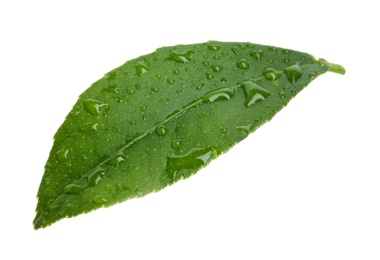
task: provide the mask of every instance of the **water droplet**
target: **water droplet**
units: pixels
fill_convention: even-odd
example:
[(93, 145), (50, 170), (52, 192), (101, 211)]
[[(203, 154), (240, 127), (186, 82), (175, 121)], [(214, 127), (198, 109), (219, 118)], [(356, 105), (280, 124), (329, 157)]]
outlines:
[(152, 86), (151, 89), (153, 92), (158, 92), (159, 90), (160, 89), (156, 86)]
[(201, 84), (195, 88), (198, 90), (202, 89), (205, 85), (203, 82), (202, 84)]
[(260, 100), (264, 100), (270, 96), (271, 95), (269, 91), (255, 83), (250, 81), (246, 81), (241, 83), (243, 87), (246, 97), (245, 106), (248, 107)]
[(291, 51), (287, 49), (283, 49), (282, 52), (283, 54), (288, 55), (292, 52)]
[(234, 54), (238, 56), (240, 55), (240, 54), (237, 49), (238, 48), (232, 47), (231, 49)]
[(92, 99), (88, 99), (83, 102), (84, 105), (84, 109), (89, 113), (93, 115), (100, 115), (102, 112), (103, 114), (109, 111), (109, 105), (98, 100)]
[(84, 133), (90, 133), (88, 134), (95, 133), (97, 130), (98, 132), (98, 125), (100, 124), (96, 123), (88, 123), (86, 124), (85, 124), (80, 127), (80, 131)]
[(214, 78), (214, 77), (211, 73), (207, 72), (206, 73), (206, 78), (210, 80)]
[(140, 111), (142, 111), (142, 112), (146, 110), (147, 106), (145, 105), (141, 105), (140, 107)]
[(140, 76), (144, 74), (149, 71), (149, 70), (145, 61), (143, 60), (136, 62), (137, 65), (135, 66), (137, 75)]
[(109, 86), (104, 88), (103, 90), (104, 92), (117, 93), (119, 92), (118, 86), (114, 85), (109, 85)]
[(218, 72), (222, 70), (222, 67), (217, 65), (212, 65), (211, 67), (214, 72)]
[(165, 136), (167, 132), (168, 131), (166, 127), (162, 125), (158, 126), (156, 129), (156, 133), (160, 136)]
[(290, 83), (294, 83), (295, 82), (301, 77), (303, 73), (301, 68), (297, 65), (295, 65), (297, 64), (293, 65), (284, 69), (285, 72)]
[(210, 63), (207, 61), (203, 61), (202, 64), (206, 66), (209, 66)]
[(209, 93), (202, 99), (203, 101), (208, 103), (213, 102), (217, 100), (227, 100), (231, 99), (234, 95), (234, 88), (223, 88)]
[(310, 73), (309, 76), (309, 78), (313, 80), (314, 78), (315, 80), (316, 76), (314, 73)]
[(137, 121), (136, 123), (136, 120), (131, 120), (128, 122), (132, 125), (136, 125)]
[(192, 51), (188, 51), (183, 53), (172, 52), (167, 60), (176, 61), (174, 62), (181, 63), (186, 63), (191, 61), (192, 59), (192, 55), (195, 53)]
[(267, 68), (262, 72), (264, 73), (262, 73), (265, 78), (272, 81), (278, 80), (282, 74), (282, 72), (280, 71), (278, 71), (272, 68)]
[(222, 83), (226, 83), (228, 81), (224, 78), (222, 78), (221, 81)]
[(227, 132), (227, 128), (226, 127), (222, 127), (221, 130), (220, 130), (222, 134), (226, 133)]
[(209, 45), (206, 47), (210, 50), (214, 51), (218, 51), (220, 48), (220, 46), (216, 45)]
[(291, 59), (285, 58), (283, 59), (284, 63), (287, 63), (291, 61), (289, 60)]
[(284, 92), (280, 92), (279, 95), (281, 99), (285, 98), (285, 93)]
[(179, 70), (175, 69), (174, 71), (173, 69), (173, 74), (179, 74), (180, 73)]
[(179, 147), (181, 143), (182, 142), (178, 139), (174, 139), (176, 140), (173, 140), (171, 147), (174, 149), (179, 148)]
[(167, 175), (172, 181), (180, 179), (188, 176), (181, 175), (181, 170), (189, 169), (194, 170), (198, 169), (206, 165), (211, 159), (213, 154), (212, 150), (207, 148), (203, 149), (199, 148), (195, 148), (190, 150), (190, 151), (183, 155), (174, 155), (167, 157), (167, 167), (165, 171)]
[(106, 173), (104, 168), (100, 167), (98, 167), (90, 173), (87, 177), (87, 180), (88, 186), (92, 186), (92, 187), (99, 184), (100, 181), (102, 180)]
[(261, 50), (256, 50), (258, 51), (254, 51), (250, 53), (250, 56), (252, 56), (257, 60), (261, 60), (261, 59), (263, 56), (263, 51)]
[(66, 162), (68, 157), (69, 151), (68, 149), (64, 148), (63, 148), (59, 150), (56, 154), (58, 161), (62, 163), (62, 162)]
[(172, 85), (172, 83), (173, 85), (175, 81), (173, 80), (175, 79), (169, 78), (168, 77), (167, 82)]
[(121, 162), (125, 161), (125, 156), (122, 154), (120, 154), (116, 156), (107, 162), (109, 164), (115, 167), (117, 167)]
[(249, 68), (249, 64), (247, 60), (245, 59), (240, 59), (237, 63), (237, 67), (240, 69), (247, 69)]
[(213, 60), (220, 60), (220, 57), (219, 56), (215, 56), (214, 55)]
[(272, 46), (268, 48), (270, 49), (269, 50), (272, 52), (276, 53), (278, 50), (276, 47)]
[(156, 78), (159, 79), (163, 78), (162, 77), (162, 75), (160, 74), (156, 74)]
[(70, 185), (66, 185), (63, 192), (66, 194), (72, 194), (74, 195), (82, 193), (86, 187), (87, 186), (83, 186), (76, 184), (68, 184)]
[(131, 95), (135, 93), (135, 92), (132, 88), (128, 88), (127, 91), (127, 93)]
[(102, 196), (98, 195), (99, 196), (94, 197), (93, 201), (97, 204), (103, 204), (107, 202), (108, 202), (107, 198), (106, 198)]
[(249, 124), (245, 126), (237, 126), (236, 129), (241, 132), (242, 132), (247, 135), (249, 134), (252, 129), (253, 125), (254, 124)]

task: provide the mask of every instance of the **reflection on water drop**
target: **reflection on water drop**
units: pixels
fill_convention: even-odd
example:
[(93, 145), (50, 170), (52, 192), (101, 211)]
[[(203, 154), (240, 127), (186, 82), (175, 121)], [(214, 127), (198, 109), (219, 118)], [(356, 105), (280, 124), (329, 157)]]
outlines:
[(237, 126), (236, 129), (241, 132), (242, 132), (246, 135), (248, 135), (252, 129), (253, 125), (254, 124), (249, 124), (245, 126)]
[(157, 135), (161, 136), (165, 136), (168, 130), (165, 126), (161, 125), (157, 127), (156, 130)]
[(218, 51), (220, 48), (220, 46), (216, 45), (209, 45), (206, 47), (210, 50), (214, 51)]
[(104, 168), (103, 168), (99, 166), (94, 170), (87, 176), (87, 180), (88, 186), (93, 186), (91, 187), (98, 185), (99, 183), (103, 178), (106, 173)]
[(98, 195), (99, 196), (94, 197), (93, 201), (97, 204), (102, 204), (108, 202), (108, 199), (106, 197)]
[(258, 51), (254, 51), (250, 53), (250, 56), (252, 56), (257, 60), (261, 60), (261, 59), (263, 56), (263, 51), (261, 50), (256, 50)]
[(248, 107), (260, 100), (264, 100), (270, 96), (271, 94), (267, 89), (263, 88), (256, 83), (255, 83), (251, 81), (246, 81), (241, 83), (243, 87), (246, 97), (245, 106)]
[(212, 65), (211, 67), (214, 72), (218, 72), (222, 70), (222, 67), (217, 65)]
[(172, 141), (172, 143), (171, 147), (174, 149), (179, 148), (181, 141), (178, 139), (176, 139)]
[(160, 89), (156, 86), (152, 86), (151, 89), (153, 92), (158, 92), (159, 90)]
[(180, 175), (180, 171), (185, 169), (196, 170), (207, 164), (211, 159), (213, 154), (212, 149), (206, 148), (203, 149), (199, 148), (195, 148), (190, 150), (190, 151), (183, 155), (174, 155), (167, 157), (167, 166), (165, 171), (167, 175), (172, 181), (177, 180), (183, 177), (188, 177)]
[(210, 80), (214, 78), (214, 77), (211, 73), (207, 72), (206, 73), (206, 78)]
[(302, 74), (303, 74), (302, 70), (299, 66), (295, 64), (295, 65), (290, 66), (284, 69), (285, 72), (290, 83), (294, 83), (295, 82), (300, 78), (301, 78)]
[(209, 93), (204, 97), (202, 99), (203, 102), (209, 103), (213, 102), (217, 100), (227, 100), (231, 99), (234, 95), (234, 88), (223, 88)]
[(98, 115), (107, 113), (109, 109), (109, 105), (98, 100), (92, 99), (86, 99), (83, 103), (84, 105), (84, 109), (89, 113), (93, 115)]
[(122, 154), (120, 154), (116, 156), (107, 162), (109, 164), (115, 167), (118, 167), (120, 163), (124, 162), (126, 159), (124, 155)]
[(181, 63), (186, 63), (191, 61), (192, 59), (192, 55), (195, 53), (192, 51), (188, 51), (183, 53), (172, 52), (167, 60), (176, 61), (174, 62)]
[(140, 76), (144, 74), (149, 71), (148, 67), (145, 61), (143, 60), (136, 62), (137, 65), (135, 66), (137, 75)]
[(236, 63), (238, 64), (236, 64), (239, 69), (248, 69), (250, 67), (248, 61), (245, 59), (241, 59)]
[(278, 80), (282, 74), (282, 72), (280, 71), (278, 71), (272, 68), (267, 68), (262, 72), (264, 73), (262, 73), (265, 78), (272, 81)]

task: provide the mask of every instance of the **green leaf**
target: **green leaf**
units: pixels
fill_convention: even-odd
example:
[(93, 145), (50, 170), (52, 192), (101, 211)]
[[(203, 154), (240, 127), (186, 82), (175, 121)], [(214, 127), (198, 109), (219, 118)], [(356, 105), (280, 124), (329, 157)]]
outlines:
[(47, 226), (63, 218), (73, 216), (158, 191), (179, 180), (190, 176), (268, 121), (300, 91), (315, 78), (328, 70), (344, 74), (344, 67), (321, 60), (317, 60), (309, 54), (275, 47), (248, 43), (229, 43), (212, 41), (207, 43), (159, 48), (153, 53), (129, 61), (105, 75), (82, 94), (55, 135), (55, 141), (49, 156), (38, 193), (38, 202), (34, 224), (35, 229)]

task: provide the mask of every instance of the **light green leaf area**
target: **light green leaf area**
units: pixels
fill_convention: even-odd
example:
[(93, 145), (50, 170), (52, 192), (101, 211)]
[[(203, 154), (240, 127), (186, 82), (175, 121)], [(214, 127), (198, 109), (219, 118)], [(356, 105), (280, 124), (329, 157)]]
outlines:
[(309, 54), (275, 47), (248, 43), (219, 42), (214, 41), (199, 44), (183, 45), (161, 48), (152, 53), (129, 61), (105, 75), (82, 94), (55, 135), (52, 149), (45, 167), (45, 172), (38, 193), (37, 214), (33, 224), (36, 229), (47, 226), (65, 217), (70, 217), (155, 192), (193, 174), (269, 120), (299, 92), (315, 78), (329, 70), (344, 74), (344, 68), (339, 65), (331, 64), (324, 60), (317, 60)]

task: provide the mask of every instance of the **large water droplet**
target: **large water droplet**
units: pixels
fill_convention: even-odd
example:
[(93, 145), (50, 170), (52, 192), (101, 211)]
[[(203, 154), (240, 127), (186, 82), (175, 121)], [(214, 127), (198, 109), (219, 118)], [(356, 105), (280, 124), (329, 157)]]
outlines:
[(240, 69), (248, 69), (250, 67), (248, 61), (245, 59), (240, 59), (237, 63), (237, 67)]
[(68, 156), (69, 152), (69, 149), (66, 149), (65, 147), (61, 149), (56, 153), (56, 154), (58, 161), (62, 163), (67, 161)]
[(77, 184), (68, 184), (70, 185), (66, 185), (63, 192), (66, 194), (71, 194), (76, 195), (81, 193), (85, 190), (86, 186), (82, 186)]
[(290, 83), (294, 83), (295, 82), (301, 77), (303, 73), (301, 68), (297, 65), (296, 64), (291, 66), (290, 66), (284, 69), (285, 72)]
[(206, 47), (210, 50), (214, 51), (218, 51), (220, 48), (220, 46), (216, 45), (209, 45)]
[(241, 83), (243, 87), (246, 97), (245, 106), (248, 107), (260, 100), (264, 100), (270, 96), (271, 94), (267, 89), (263, 88), (256, 83), (250, 81), (246, 81)]
[(198, 90), (202, 89), (205, 85), (206, 84), (202, 83), (200, 85), (195, 88)]
[(165, 126), (161, 125), (157, 127), (156, 130), (157, 135), (161, 136), (165, 136), (168, 130)]
[(160, 89), (156, 86), (152, 86), (151, 89), (153, 92), (158, 92), (159, 90)]
[(179, 147), (181, 143), (182, 142), (178, 139), (176, 139), (172, 141), (172, 143), (171, 147), (174, 149), (179, 148)]
[(213, 102), (217, 100), (227, 100), (231, 99), (234, 95), (234, 88), (224, 88), (208, 93), (202, 100), (207, 103)]
[(261, 59), (263, 56), (263, 51), (261, 50), (256, 50), (258, 51), (254, 51), (250, 53), (250, 56), (252, 56), (257, 60), (261, 60)]
[(137, 75), (140, 76), (144, 74), (149, 71), (148, 67), (145, 61), (141, 60), (142, 61), (138, 61), (135, 66)]
[(84, 105), (84, 109), (89, 113), (93, 115), (97, 115), (104, 114), (109, 111), (109, 105), (98, 100), (92, 99), (87, 99), (83, 102)]
[(92, 123), (88, 123), (81, 126), (80, 129), (81, 132), (90, 134), (93, 133), (97, 132), (99, 128), (99, 124), (98, 123), (94, 123), (90, 122)]
[(126, 158), (125, 157), (123, 154), (120, 154), (116, 156), (107, 162), (109, 164), (115, 167), (119, 166), (120, 163), (124, 162)]
[(276, 47), (272, 46), (268, 48), (270, 49), (269, 50), (272, 52), (276, 53), (278, 50)]
[(95, 186), (99, 184), (99, 183), (103, 178), (106, 173), (104, 168), (103, 168), (99, 166), (94, 170), (87, 176), (87, 180), (88, 186)]
[(168, 177), (172, 180), (177, 180), (181, 178), (187, 176), (181, 176), (180, 171), (186, 169), (196, 170), (207, 164), (210, 160), (213, 154), (212, 149), (205, 148), (205, 149), (198, 148), (194, 148), (187, 153), (183, 155), (175, 155), (167, 157), (167, 164), (166, 173)]
[(214, 78), (214, 77), (211, 73), (207, 72), (206, 73), (206, 78), (210, 80)]
[(234, 54), (238, 56), (240, 55), (240, 54), (237, 49), (238, 48), (232, 47), (231, 49)]
[(168, 77), (167, 81), (170, 85), (174, 84), (175, 81), (173, 80), (175, 79), (169, 78)]
[(237, 126), (236, 129), (241, 132), (242, 132), (247, 135), (249, 134), (252, 129), (253, 125), (254, 124), (249, 124), (245, 126)]
[(222, 70), (222, 67), (217, 65), (212, 65), (211, 67), (214, 72), (218, 72)]
[(262, 73), (265, 78), (272, 81), (278, 80), (282, 74), (282, 72), (280, 71), (278, 71), (272, 68), (267, 68), (262, 72), (264, 73)]
[(192, 59), (192, 55), (195, 53), (192, 51), (188, 51), (183, 53), (172, 52), (167, 60), (176, 61), (174, 62), (182, 63), (186, 63), (191, 61)]

